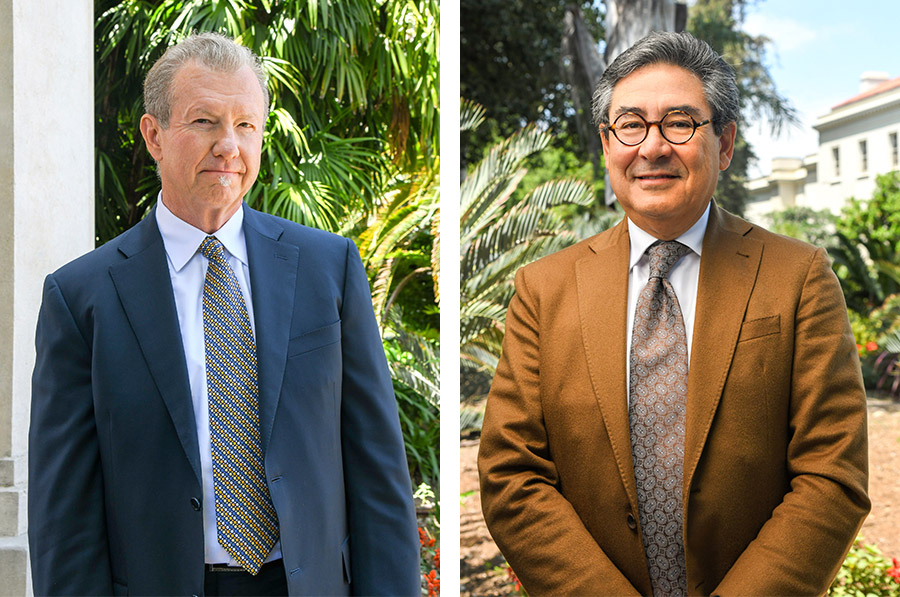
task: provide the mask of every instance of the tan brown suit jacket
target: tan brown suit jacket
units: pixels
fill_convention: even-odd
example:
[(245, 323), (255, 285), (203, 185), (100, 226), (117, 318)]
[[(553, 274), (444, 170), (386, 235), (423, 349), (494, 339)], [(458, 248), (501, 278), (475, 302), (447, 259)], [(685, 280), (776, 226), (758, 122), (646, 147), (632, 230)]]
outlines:
[[(825, 592), (868, 511), (866, 409), (858, 358), (839, 284), (823, 250), (763, 230), (720, 209), (713, 202), (702, 251), (689, 377), (684, 466), (684, 531), (689, 593), (732, 595), (811, 595)], [(516, 275), (516, 293), (508, 311), (503, 353), (493, 382), (485, 416), (479, 457), (483, 510), (492, 536), (531, 595), (605, 595), (650, 594), (650, 582), (640, 535), (626, 399), (626, 332), (629, 238), (625, 220), (612, 229), (523, 268)]]

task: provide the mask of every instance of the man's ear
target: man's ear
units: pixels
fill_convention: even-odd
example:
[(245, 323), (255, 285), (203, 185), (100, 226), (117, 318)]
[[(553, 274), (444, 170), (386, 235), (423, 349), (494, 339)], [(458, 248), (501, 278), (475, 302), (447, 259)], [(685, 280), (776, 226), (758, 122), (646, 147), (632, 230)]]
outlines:
[(730, 165), (733, 155), (735, 147), (736, 129), (737, 129), (735, 121), (726, 125), (721, 135), (719, 135), (720, 150), (719, 159), (719, 165), (720, 171), (726, 170)]
[(160, 133), (162, 129), (156, 117), (145, 113), (142, 117), (140, 123), (140, 130), (148, 150), (154, 159), (158, 162), (162, 160), (162, 146), (160, 142)]
[(599, 134), (601, 141), (603, 152), (605, 158), (605, 163), (608, 162), (609, 150), (609, 129), (603, 129), (601, 125), (599, 130)]

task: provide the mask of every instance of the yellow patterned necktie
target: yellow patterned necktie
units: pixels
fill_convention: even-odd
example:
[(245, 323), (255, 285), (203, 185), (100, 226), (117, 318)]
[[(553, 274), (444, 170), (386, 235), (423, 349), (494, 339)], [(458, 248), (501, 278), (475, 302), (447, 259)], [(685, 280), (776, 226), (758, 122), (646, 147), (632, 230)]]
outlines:
[(657, 597), (683, 597), (687, 595), (686, 570), (683, 536), (683, 513), (682, 492), (688, 363), (685, 324), (675, 292), (667, 278), (670, 270), (691, 249), (676, 241), (658, 241), (647, 250), (650, 262), (650, 278), (638, 297), (633, 326), (630, 366), (630, 389), (629, 412), (633, 461), (637, 492), (640, 525), (653, 595)]
[(260, 440), (255, 344), (243, 296), (232, 268), (226, 261), (223, 246), (214, 236), (207, 236), (198, 249), (209, 261), (202, 297), (209, 409), (209, 421), (218, 539), (223, 548), (245, 569), (255, 576), (278, 537), (277, 519), (267, 485)]

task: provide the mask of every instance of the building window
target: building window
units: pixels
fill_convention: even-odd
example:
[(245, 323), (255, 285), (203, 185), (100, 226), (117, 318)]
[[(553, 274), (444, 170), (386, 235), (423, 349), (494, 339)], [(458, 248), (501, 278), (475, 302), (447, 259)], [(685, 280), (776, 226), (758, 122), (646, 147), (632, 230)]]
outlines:
[(894, 132), (889, 134), (889, 142), (891, 153), (891, 164), (893, 168), (897, 168), (900, 163), (900, 155), (898, 155), (898, 133)]
[(860, 171), (862, 173), (866, 173), (868, 169), (867, 141), (863, 140), (859, 142)]
[(834, 170), (834, 174), (835, 178), (840, 177), (840, 160), (839, 147), (836, 146), (832, 148), (832, 154)]

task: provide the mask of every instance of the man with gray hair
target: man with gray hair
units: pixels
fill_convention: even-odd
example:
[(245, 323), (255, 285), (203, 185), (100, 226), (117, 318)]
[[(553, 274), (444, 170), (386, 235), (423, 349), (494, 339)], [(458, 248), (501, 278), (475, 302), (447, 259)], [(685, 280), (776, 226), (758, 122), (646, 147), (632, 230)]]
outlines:
[(242, 202), (257, 177), (269, 100), (262, 64), (252, 52), (221, 35), (200, 33), (167, 50), (147, 75), (141, 133), (157, 165), (162, 188), (155, 209), (130, 231), (47, 276), (37, 330), (29, 450), (29, 541), (34, 591), (37, 595), (419, 595), (418, 541), (410, 483), (396, 405), (359, 253), (350, 241), (252, 210)]
[(621, 54), (606, 71), (594, 95), (594, 108), (611, 184), (627, 217), (614, 228), (520, 269), (507, 317), (503, 351), (487, 403), (479, 456), (483, 511), (494, 539), (530, 594), (577, 595), (821, 595), (827, 590), (868, 511), (866, 409), (859, 363), (841, 290), (825, 251), (772, 233), (723, 211), (713, 200), (718, 174), (729, 166), (733, 153), (739, 104), (734, 72), (707, 44), (687, 34), (652, 33)]

